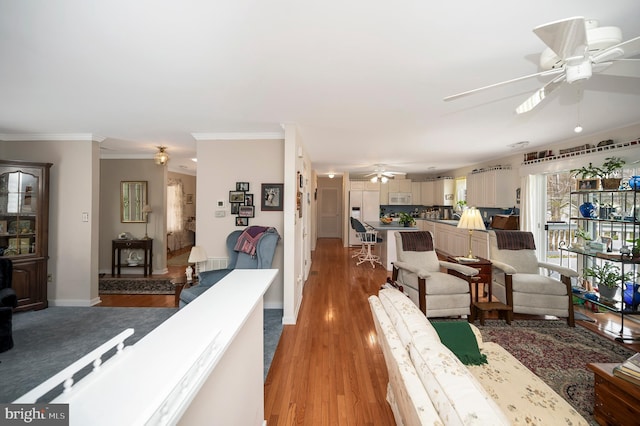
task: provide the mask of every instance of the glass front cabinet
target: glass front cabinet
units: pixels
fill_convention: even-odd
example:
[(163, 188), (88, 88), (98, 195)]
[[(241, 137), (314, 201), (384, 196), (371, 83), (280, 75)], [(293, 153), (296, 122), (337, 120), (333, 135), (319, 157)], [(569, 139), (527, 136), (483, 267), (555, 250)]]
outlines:
[(48, 222), (49, 216), (49, 172), (51, 163), (39, 163), (19, 162), (0, 160), (0, 257), (12, 259), (13, 269), (12, 287), (18, 296), (17, 311), (47, 308), (47, 303)]

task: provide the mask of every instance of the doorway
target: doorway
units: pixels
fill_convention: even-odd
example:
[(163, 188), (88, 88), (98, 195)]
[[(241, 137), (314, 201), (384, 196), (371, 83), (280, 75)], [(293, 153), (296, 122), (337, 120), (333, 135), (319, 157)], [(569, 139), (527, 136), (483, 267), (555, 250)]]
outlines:
[(317, 202), (318, 220), (317, 218), (318, 227), (317, 238), (342, 238), (342, 223), (343, 219), (342, 212), (343, 208), (342, 197), (342, 193), (343, 181), (342, 177), (336, 177), (332, 179), (327, 177), (318, 177), (318, 197)]

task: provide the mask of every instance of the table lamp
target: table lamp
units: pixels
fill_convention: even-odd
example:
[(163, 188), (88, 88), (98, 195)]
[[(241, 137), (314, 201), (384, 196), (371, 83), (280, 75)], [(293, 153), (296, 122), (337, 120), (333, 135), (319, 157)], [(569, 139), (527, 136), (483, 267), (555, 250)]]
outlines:
[(148, 204), (143, 206), (142, 213), (145, 214), (145, 233), (144, 240), (149, 239), (147, 232), (148, 224), (148, 216), (152, 211), (151, 207)]
[[(189, 263), (195, 263), (195, 277), (198, 278), (200, 268), (199, 265), (202, 262), (207, 261), (207, 255), (204, 249), (200, 246), (193, 246), (189, 255), (188, 260)], [(190, 266), (189, 266), (186, 273), (188, 277), (189, 273)]]
[(458, 258), (459, 260), (476, 261), (479, 259), (473, 255), (471, 242), (473, 230), (486, 230), (480, 211), (474, 207), (472, 207), (465, 210), (462, 215), (458, 223), (457, 228), (465, 229), (469, 229), (469, 252), (467, 257)]

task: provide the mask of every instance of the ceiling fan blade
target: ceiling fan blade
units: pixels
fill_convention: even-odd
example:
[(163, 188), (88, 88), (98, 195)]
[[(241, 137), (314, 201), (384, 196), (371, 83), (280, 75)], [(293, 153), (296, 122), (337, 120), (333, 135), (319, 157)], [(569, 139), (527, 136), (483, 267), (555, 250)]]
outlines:
[(448, 101), (452, 100), (472, 94), (485, 90), (513, 83), (531, 78), (538, 77), (543, 77), (552, 75), (556, 75), (564, 72), (563, 68), (557, 68), (524, 76), (494, 84), (478, 88), (460, 93), (449, 96), (444, 98), (444, 101)]
[(562, 74), (551, 81), (541, 88), (539, 89), (524, 102), (516, 108), (516, 114), (522, 114), (528, 112), (532, 110), (543, 101), (554, 91), (564, 83), (566, 76)]
[[(640, 59), (622, 59), (611, 62), (604, 70), (600, 71), (595, 71), (599, 73), (598, 74), (614, 76), (630, 77), (634, 78), (640, 78)], [(603, 63), (598, 65), (604, 65)]]
[(629, 58), (640, 54), (640, 37), (636, 37), (603, 50), (596, 55), (593, 56), (592, 61), (594, 63), (599, 63), (617, 59)]
[(583, 58), (587, 56), (588, 50), (588, 46), (585, 22), (584, 17), (573, 17), (553, 22), (536, 27), (532, 30), (537, 36), (563, 60), (570, 58), (578, 57)]

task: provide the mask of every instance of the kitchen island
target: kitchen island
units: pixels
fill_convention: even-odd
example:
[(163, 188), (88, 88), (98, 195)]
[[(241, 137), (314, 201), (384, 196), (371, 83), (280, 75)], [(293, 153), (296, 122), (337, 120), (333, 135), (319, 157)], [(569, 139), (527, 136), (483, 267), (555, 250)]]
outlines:
[(415, 226), (407, 227), (399, 225), (396, 221), (389, 224), (383, 224), (380, 222), (367, 222), (367, 224), (378, 232), (378, 236), (384, 241), (382, 243), (378, 243), (380, 260), (382, 264), (388, 271), (392, 271), (392, 262), (397, 261), (395, 234), (396, 231), (407, 232), (421, 230)]

